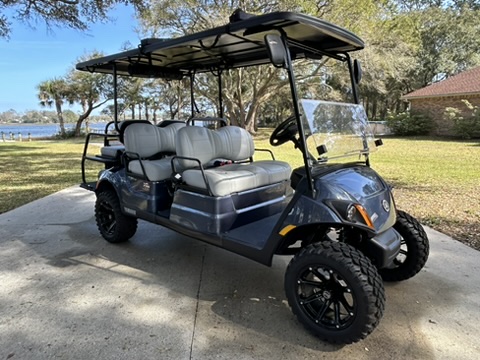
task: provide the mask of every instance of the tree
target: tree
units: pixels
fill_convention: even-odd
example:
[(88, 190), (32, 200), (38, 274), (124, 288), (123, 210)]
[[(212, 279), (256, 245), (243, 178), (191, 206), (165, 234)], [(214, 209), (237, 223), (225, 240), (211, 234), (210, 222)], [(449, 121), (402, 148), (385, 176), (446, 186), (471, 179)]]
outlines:
[(67, 100), (69, 93), (70, 89), (65, 79), (61, 78), (54, 78), (54, 79), (41, 82), (37, 87), (38, 91), (38, 97), (40, 101), (40, 105), (44, 107), (50, 107), (54, 104), (56, 110), (59, 124), (60, 128), (60, 132), (61, 136), (66, 136), (66, 134), (63, 117), (62, 106), (66, 100), (70, 102), (72, 101)]
[(0, 122), (11, 123), (11, 122), (15, 122), (18, 118), (19, 116), (15, 109), (8, 109), (10, 110), (0, 113)]
[[(235, 8), (241, 8), (245, 11), (258, 14), (274, 11), (285, 10), (300, 11), (324, 18), (354, 31), (374, 27), (378, 19), (385, 18), (389, 10), (388, 1), (358, 0), (345, 0), (316, 2), (299, 0), (290, 1), (282, 0), (275, 2), (264, 0), (244, 0), (240, 1), (222, 0), (213, 1), (191, 0), (178, 1), (174, 2), (167, 0), (156, 0), (142, 15), (142, 24), (145, 32), (152, 36), (168, 33), (174, 36), (183, 35), (224, 24)], [(232, 123), (243, 127), (251, 132), (255, 132), (257, 118), (260, 107), (267, 101), (271, 101), (287, 83), (284, 75), (271, 67), (265, 66), (231, 71), (225, 77), (223, 83), (226, 114), (230, 116)], [(315, 86), (323, 85), (317, 80), (320, 74), (326, 78), (342, 78), (334, 65), (326, 73), (320, 70), (325, 61), (315, 65), (305, 65), (301, 69), (297, 64), (297, 82), (307, 85), (311, 82)], [(212, 81), (199, 78), (201, 94), (214, 102), (218, 96), (217, 86)], [(347, 95), (347, 90), (343, 87), (334, 89), (337, 94)], [(336, 84), (348, 84), (348, 76), (343, 76), (343, 80)]]
[[(136, 118), (135, 107), (143, 103), (143, 98), (142, 93), (145, 87), (145, 79), (140, 78), (128, 77), (120, 77), (118, 84), (118, 98), (123, 100), (123, 102), (125, 105), (125, 109), (130, 109), (131, 113), (131, 118), (134, 119)], [(138, 119), (141, 115), (139, 110)]]
[[(74, 29), (85, 30), (88, 28), (88, 23), (93, 22), (107, 18), (107, 13), (115, 4), (132, 4), (137, 11), (141, 12), (144, 8), (144, 0), (85, 0), (81, 1), (75, 0), (0, 0), (0, 10), (7, 9), (12, 13), (14, 18), (24, 22), (43, 20), (48, 27), (54, 26), (63, 26)], [(0, 14), (0, 37), (8, 37), (11, 31), (11, 25), (8, 18), (5, 14)]]
[[(78, 117), (75, 128), (74, 136), (80, 136), (82, 123), (88, 118), (92, 111), (103, 105), (108, 101), (113, 98), (113, 90), (112, 77), (108, 75), (97, 73), (82, 72), (72, 69), (67, 76), (68, 88), (67, 96), (70, 102), (80, 104), (82, 108), (82, 112)], [(78, 58), (76, 62), (80, 62), (103, 56), (101, 53), (94, 51), (89, 54), (84, 55)]]

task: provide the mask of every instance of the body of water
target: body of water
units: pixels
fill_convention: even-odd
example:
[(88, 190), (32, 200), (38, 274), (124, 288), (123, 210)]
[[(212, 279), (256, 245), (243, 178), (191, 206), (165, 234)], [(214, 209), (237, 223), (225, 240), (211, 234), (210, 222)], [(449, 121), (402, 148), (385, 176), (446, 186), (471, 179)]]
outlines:
[[(35, 138), (50, 137), (56, 135), (60, 133), (60, 128), (58, 124), (0, 124), (0, 142), (5, 134), (5, 139), (10, 140), (11, 138), (11, 134), (13, 134), (15, 140), (18, 140), (20, 133), (23, 139), (28, 139), (28, 135), (30, 134), (31, 138)], [(89, 123), (90, 131), (103, 132), (107, 123)], [(76, 124), (65, 124), (66, 131), (73, 130)]]

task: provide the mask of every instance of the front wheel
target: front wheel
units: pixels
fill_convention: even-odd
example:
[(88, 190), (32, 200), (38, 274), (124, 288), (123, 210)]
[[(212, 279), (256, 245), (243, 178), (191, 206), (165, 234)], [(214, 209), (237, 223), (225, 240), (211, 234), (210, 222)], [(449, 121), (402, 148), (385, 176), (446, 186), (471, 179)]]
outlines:
[(348, 244), (330, 241), (325, 241), (307, 246), (294, 256), (287, 268), (285, 278), (285, 289), (288, 302), (293, 312), (301, 323), (311, 332), (327, 342), (336, 343), (350, 343), (358, 341), (364, 338), (374, 330), (383, 315), (385, 300), (385, 295), (382, 281), (376, 269), (367, 257), (359, 251)]
[(427, 235), (422, 226), (414, 217), (403, 211), (397, 210), (397, 220), (393, 228), (402, 236), (400, 252), (394, 260), (392, 266), (379, 270), (380, 274), (385, 281), (400, 281), (408, 279), (417, 274), (424, 266), (428, 258), (429, 252), (429, 241)]
[(137, 219), (123, 214), (121, 210), (120, 203), (116, 194), (112, 191), (102, 191), (97, 194), (97, 198), (95, 204), (95, 216), (98, 229), (105, 240), (112, 243), (116, 243), (125, 242), (135, 234), (137, 227)]

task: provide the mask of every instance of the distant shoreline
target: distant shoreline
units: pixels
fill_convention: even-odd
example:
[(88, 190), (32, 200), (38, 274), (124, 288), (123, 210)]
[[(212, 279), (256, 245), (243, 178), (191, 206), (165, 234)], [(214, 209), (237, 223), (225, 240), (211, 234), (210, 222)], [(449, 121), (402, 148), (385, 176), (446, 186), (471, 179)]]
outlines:
[[(28, 139), (29, 135), (32, 138), (50, 138), (60, 134), (60, 126), (54, 123), (44, 124), (6, 123), (0, 123), (0, 141), (7, 140), (17, 140), (21, 134), (22, 139)], [(89, 128), (90, 130), (103, 132), (107, 123), (102, 122), (98, 123), (90, 123)], [(65, 125), (66, 131), (71, 132), (75, 127), (75, 123), (66, 123)], [(84, 132), (85, 128), (83, 125), (82, 129)]]

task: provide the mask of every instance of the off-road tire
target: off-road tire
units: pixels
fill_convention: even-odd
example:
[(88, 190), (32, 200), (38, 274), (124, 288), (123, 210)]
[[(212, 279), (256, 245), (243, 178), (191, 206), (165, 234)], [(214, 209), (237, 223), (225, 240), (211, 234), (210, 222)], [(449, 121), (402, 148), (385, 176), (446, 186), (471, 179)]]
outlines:
[(285, 289), (288, 302), (293, 312), (301, 323), (311, 332), (323, 340), (332, 343), (352, 343), (363, 339), (375, 329), (383, 315), (385, 303), (385, 293), (383, 283), (375, 267), (368, 258), (355, 248), (347, 244), (333, 241), (324, 241), (309, 245), (294, 256), (288, 265), (285, 276)]
[(112, 191), (102, 191), (97, 194), (97, 198), (95, 204), (95, 217), (98, 229), (104, 239), (111, 243), (119, 243), (124, 242), (131, 238), (135, 233), (137, 229), (137, 218), (128, 216), (122, 213), (119, 201), (117, 195)]
[(424, 266), (428, 258), (429, 252), (429, 241), (427, 235), (422, 226), (416, 219), (404, 211), (397, 210), (397, 220), (393, 228), (402, 236), (401, 250), (394, 262), (393, 267), (386, 268), (378, 270), (384, 281), (400, 281), (408, 279), (417, 274)]

